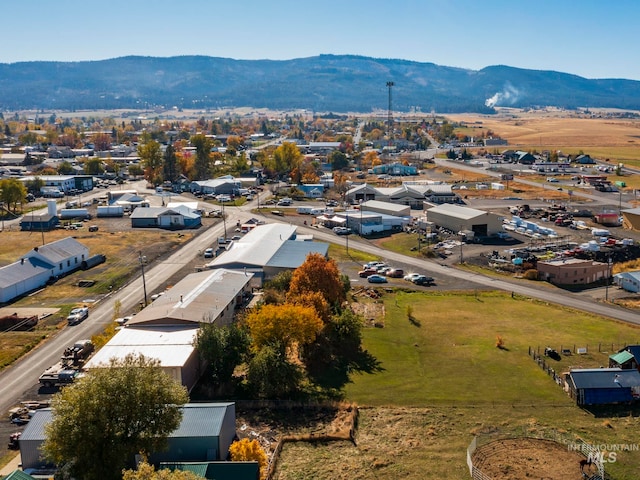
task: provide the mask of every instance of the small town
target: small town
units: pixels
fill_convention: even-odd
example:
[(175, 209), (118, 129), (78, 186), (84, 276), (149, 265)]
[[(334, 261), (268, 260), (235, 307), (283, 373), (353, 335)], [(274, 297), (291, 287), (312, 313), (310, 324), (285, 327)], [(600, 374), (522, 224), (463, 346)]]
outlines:
[(640, 2), (522, 2), (461, 0), (381, 3), (359, 0), (311, 5), (287, 2), (84, 2), (61, 0), (52, 6), (17, 1), (4, 8), (6, 45), (0, 57), (0, 480), (639, 480), (640, 460), (640, 65), (633, 50)]

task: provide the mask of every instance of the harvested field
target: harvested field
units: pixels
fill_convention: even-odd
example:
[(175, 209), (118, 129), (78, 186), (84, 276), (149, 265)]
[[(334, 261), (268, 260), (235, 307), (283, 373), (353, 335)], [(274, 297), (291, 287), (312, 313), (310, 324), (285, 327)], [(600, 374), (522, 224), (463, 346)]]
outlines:
[(498, 115), (458, 114), (447, 115), (448, 119), (457, 122), (464, 122), (469, 125), (470, 133), (477, 137), (484, 131), (491, 130), (495, 136), (499, 136), (507, 140), (510, 148), (546, 150), (560, 150), (567, 154), (576, 154), (581, 150), (597, 158), (609, 158), (613, 161), (624, 161), (637, 160), (640, 147), (640, 119), (593, 117), (588, 115), (551, 109), (526, 112), (515, 109), (499, 109)]

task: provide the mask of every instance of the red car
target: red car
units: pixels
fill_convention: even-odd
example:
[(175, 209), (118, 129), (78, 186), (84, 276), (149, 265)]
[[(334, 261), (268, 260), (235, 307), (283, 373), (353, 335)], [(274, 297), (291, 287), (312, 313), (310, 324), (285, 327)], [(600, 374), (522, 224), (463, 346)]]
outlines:
[(386, 275), (387, 277), (396, 278), (402, 278), (404, 275), (404, 271), (401, 269), (392, 269), (388, 271), (387, 270)]
[(377, 270), (373, 269), (365, 269), (358, 272), (359, 277), (364, 278), (366, 278), (372, 275), (377, 273)]

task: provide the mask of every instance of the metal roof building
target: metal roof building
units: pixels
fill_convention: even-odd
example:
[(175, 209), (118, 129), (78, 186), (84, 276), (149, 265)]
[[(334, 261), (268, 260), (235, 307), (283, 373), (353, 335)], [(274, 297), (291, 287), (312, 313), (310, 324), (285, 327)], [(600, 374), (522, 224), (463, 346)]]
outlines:
[(202, 371), (199, 354), (193, 345), (200, 323), (213, 323), (223, 325), (231, 323), (237, 310), (248, 302), (251, 290), (250, 285), (252, 274), (219, 269), (194, 273), (187, 276), (141, 311), (85, 364), (85, 369), (98, 368), (108, 364), (110, 358), (124, 359), (128, 354), (142, 354), (147, 357), (158, 359), (163, 370), (173, 378), (190, 390), (195, 386)]
[(8, 302), (17, 297), (26, 293), (42, 287), (52, 278), (65, 275), (80, 268), (83, 262), (89, 258), (89, 249), (72, 237), (68, 237), (48, 244), (36, 247), (24, 254), (20, 260), (0, 268), (0, 303)]
[(435, 206), (427, 210), (427, 219), (436, 225), (455, 232), (462, 231), (473, 231), (476, 236), (489, 236), (502, 232), (502, 217), (492, 213), (477, 209), (452, 204), (447, 203)]
[(295, 240), (296, 236), (296, 226), (277, 223), (261, 225), (254, 228), (238, 241), (233, 242), (230, 248), (207, 265), (207, 268), (223, 268), (253, 273), (259, 282), (273, 277), (283, 270), (296, 268), (302, 264), (309, 253), (319, 253), (326, 257), (328, 250), (328, 244), (324, 243)]
[[(197, 462), (226, 460), (229, 448), (236, 434), (235, 425), (235, 402), (219, 403), (185, 404), (182, 409), (183, 417), (179, 427), (168, 436), (168, 449), (162, 452), (152, 453), (149, 458), (152, 463), (161, 462)], [(51, 422), (53, 415), (51, 408), (36, 410), (21, 436), (19, 441), (22, 464), (23, 469), (36, 468), (43, 468), (51, 466), (41, 456), (41, 447), (45, 439), (45, 426)]]
[(130, 354), (140, 355), (158, 360), (163, 371), (190, 390), (196, 385), (200, 372), (200, 359), (198, 353), (193, 345), (198, 331), (197, 325), (189, 326), (166, 326), (144, 327), (131, 325), (119, 330), (109, 342), (97, 351), (84, 366), (85, 370), (107, 367), (111, 358), (121, 360)]
[(215, 269), (189, 274), (146, 307), (129, 321), (128, 325), (144, 325), (148, 326), (171, 325), (183, 325), (197, 326), (201, 323), (215, 323), (219, 325), (225, 325), (232, 321), (236, 309), (244, 305), (246, 298), (251, 292), (250, 284), (253, 276), (251, 273), (234, 271), (226, 269)]
[(623, 370), (619, 368), (600, 368), (598, 369), (576, 369), (569, 372), (567, 380), (571, 391), (571, 395), (576, 401), (578, 405), (598, 405), (634, 402), (640, 400), (640, 372), (636, 370)]

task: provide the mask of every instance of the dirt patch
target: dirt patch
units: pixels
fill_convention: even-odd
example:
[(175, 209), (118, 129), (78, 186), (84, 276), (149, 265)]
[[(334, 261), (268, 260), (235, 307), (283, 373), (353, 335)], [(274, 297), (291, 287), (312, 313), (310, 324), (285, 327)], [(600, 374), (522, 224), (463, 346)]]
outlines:
[[(577, 452), (568, 450), (567, 446), (550, 440), (527, 438), (498, 440), (478, 447), (473, 456), (474, 465), (489, 479), (514, 480), (520, 480), (524, 478), (539, 478), (547, 480), (579, 480), (583, 478), (579, 462), (586, 457)], [(585, 473), (595, 473), (595, 466), (588, 467), (584, 466)]]
[(367, 326), (384, 326), (385, 310), (383, 302), (353, 302), (349, 306), (355, 314), (362, 316)]

